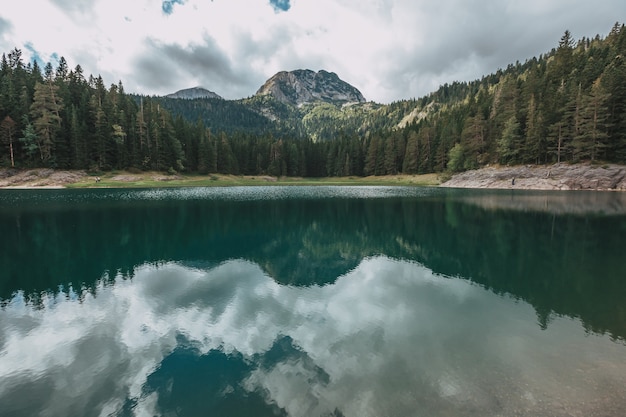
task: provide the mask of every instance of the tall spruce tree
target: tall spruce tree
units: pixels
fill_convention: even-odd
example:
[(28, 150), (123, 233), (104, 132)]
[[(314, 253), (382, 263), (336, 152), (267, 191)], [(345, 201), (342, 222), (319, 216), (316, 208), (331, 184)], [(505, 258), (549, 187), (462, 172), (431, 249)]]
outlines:
[(62, 107), (62, 103), (57, 94), (58, 87), (52, 83), (49, 77), (44, 84), (38, 82), (35, 86), (34, 98), (31, 106), (30, 113), (37, 136), (37, 143), (40, 153), (41, 161), (46, 164), (53, 163), (53, 148), (57, 133), (60, 129), (62, 121), (60, 115), (60, 111)]

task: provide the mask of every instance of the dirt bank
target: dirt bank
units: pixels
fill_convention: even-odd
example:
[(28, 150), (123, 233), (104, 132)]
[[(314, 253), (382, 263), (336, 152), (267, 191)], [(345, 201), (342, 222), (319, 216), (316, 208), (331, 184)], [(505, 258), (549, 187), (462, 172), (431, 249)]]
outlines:
[[(626, 166), (619, 165), (557, 164), (548, 166), (519, 166), (509, 167), (493, 166), (457, 174), (440, 185), (444, 187), (555, 190), (615, 190), (626, 191)], [(86, 183), (96, 188), (102, 184), (96, 182), (96, 178), (81, 170), (54, 170), (45, 168), (23, 170), (0, 168), (0, 188), (62, 188), (73, 183)], [(110, 185), (147, 181), (168, 183), (175, 182), (179, 185), (198, 185), (195, 181), (199, 178), (204, 178), (211, 186), (216, 181), (209, 181), (207, 176), (195, 178), (176, 175), (167, 175), (155, 172), (137, 173), (120, 172), (120, 173), (105, 175), (102, 180)], [(389, 179), (394, 185), (415, 185), (412, 176), (391, 176), (387, 177), (373, 177), (377, 183), (381, 180)], [(360, 179), (344, 179), (343, 185), (361, 185)], [(264, 183), (277, 181), (272, 177), (252, 177), (254, 179)], [(288, 183), (297, 183), (304, 179), (290, 179)], [(434, 178), (427, 185), (434, 185), (438, 183)]]
[(84, 171), (70, 171), (47, 169), (44, 168), (40, 169), (19, 170), (15, 169), (0, 169), (0, 188), (63, 188), (65, 185), (81, 181), (88, 176)]
[(440, 185), (444, 187), (471, 188), (518, 189), (556, 190), (613, 190), (626, 191), (626, 166), (619, 165), (563, 164), (540, 166), (529, 165), (508, 167), (496, 167), (492, 166), (456, 174), (449, 180)]

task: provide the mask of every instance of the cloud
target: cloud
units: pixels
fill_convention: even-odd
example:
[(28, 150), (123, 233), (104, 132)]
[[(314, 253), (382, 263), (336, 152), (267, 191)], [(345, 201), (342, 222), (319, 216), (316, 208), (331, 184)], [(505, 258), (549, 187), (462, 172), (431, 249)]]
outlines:
[[(202, 83), (217, 82), (221, 85), (203, 85), (228, 98), (240, 98), (253, 94), (265, 80), (279, 71), (302, 68), (332, 71), (356, 87), (368, 98), (380, 102), (424, 96), (445, 83), (474, 80), (506, 66), (551, 51), (567, 28), (576, 39), (608, 34), (617, 16), (626, 15), (626, 2), (619, 0), (599, 0), (571, 7), (571, 2), (530, 0), (522, 5), (511, 1), (489, 0), (444, 0), (433, 2), (406, 0), (336, 0), (299, 1), (277, 0), (252, 1), (164, 0), (155, 4), (153, 0), (126, 1), (122, 0), (33, 0), (35, 3), (15, 2), (3, 11), (4, 26), (13, 28), (0, 33), (0, 47), (7, 51), (29, 42), (45, 60), (56, 51), (74, 65), (81, 64), (87, 73), (102, 74), (107, 83), (122, 80), (129, 91), (147, 94), (163, 94)], [(201, 77), (198, 70), (188, 71), (175, 64), (177, 78), (163, 85), (143, 81), (137, 62), (159, 63), (164, 48), (145, 47), (151, 42), (181, 49), (183, 55), (193, 47), (203, 45), (207, 38), (212, 40), (212, 53), (227, 58), (232, 75), (214, 78), (213, 67), (207, 69), (207, 76)], [(32, 15), (33, 3), (39, 13)]]
[(50, 0), (50, 3), (56, 8), (58, 12), (66, 16), (72, 22), (71, 25), (86, 28), (98, 21), (99, 17), (96, 10), (98, 0)]
[(12, 25), (10, 21), (0, 16), (0, 35), (4, 35), (4, 33), (9, 31), (12, 29)]
[[(466, 2), (461, 6), (457, 0), (444, 0), (434, 3), (416, 3), (400, 0), (394, 2), (395, 7), (390, 25), (392, 32), (396, 26), (406, 33), (382, 51), (385, 61), (390, 64), (381, 69), (379, 79), (383, 81), (382, 87), (390, 96), (397, 96), (404, 89), (422, 95), (434, 90), (443, 84), (455, 81), (473, 81), (518, 61), (523, 62), (527, 59), (546, 53), (556, 46), (560, 37), (566, 29), (576, 27), (575, 38), (607, 34), (613, 20), (607, 7), (626, 8), (612, 1), (604, 2), (597, 8), (591, 4), (582, 5), (574, 12), (566, 1), (526, 3), (522, 6), (511, 2), (488, 1), (487, 3), (474, 1)], [(408, 24), (413, 21), (413, 28)]]
[(290, 4), (290, 0), (269, 0), (270, 3), (276, 12), (285, 12), (289, 10), (291, 6)]
[[(181, 340), (200, 356), (215, 351), (241, 358), (253, 370), (238, 383), (250, 392), (265, 393), (268, 404), (276, 404), (292, 416), (330, 415), (338, 409), (344, 416), (408, 415), (418, 408), (430, 415), (441, 409), (455, 415), (470, 408), (482, 415), (503, 414), (504, 410), (528, 410), (529, 415), (537, 414), (536, 406), (551, 402), (554, 397), (584, 413), (586, 404), (596, 404), (596, 384), (602, 384), (609, 403), (622, 392), (626, 367), (623, 361), (623, 347), (603, 337), (585, 334), (579, 321), (557, 317), (546, 331), (537, 326), (533, 308), (526, 303), (501, 297), (466, 281), (438, 276), (419, 264), (380, 257), (364, 259), (355, 269), (328, 286), (303, 288), (278, 285), (255, 264), (236, 259), (204, 271), (173, 264), (137, 267), (133, 279), (116, 278), (115, 284), (101, 284), (93, 292), (85, 291), (41, 295), (41, 306), (32, 305), (19, 293), (0, 309), (0, 413), (18, 409), (33, 416), (45, 410), (48, 415), (108, 415), (122, 408), (126, 399), (137, 400), (135, 411), (138, 415), (160, 415), (158, 393), (146, 391), (146, 382), (181, 345)], [(260, 362), (286, 336), (294, 354), (276, 357), (270, 364)], [(565, 389), (558, 381), (569, 380)], [(584, 381), (577, 375), (584, 368)]]
[(173, 13), (175, 4), (184, 5), (185, 1), (186, 0), (164, 0), (162, 3), (162, 9), (163, 13), (167, 15), (171, 15)]
[(138, 71), (133, 76), (133, 80), (145, 90), (164, 89), (178, 89), (181, 79), (193, 80), (192, 85), (202, 85), (225, 97), (232, 98), (239, 98), (242, 91), (250, 89), (249, 80), (222, 50), (211, 37), (205, 35), (203, 43), (191, 43), (183, 46), (172, 43), (165, 43), (152, 39), (146, 40), (144, 44), (145, 52), (137, 58), (135, 67)]
[(94, 5), (97, 0), (49, 0), (61, 10), (67, 13), (74, 14), (90, 14), (93, 10)]

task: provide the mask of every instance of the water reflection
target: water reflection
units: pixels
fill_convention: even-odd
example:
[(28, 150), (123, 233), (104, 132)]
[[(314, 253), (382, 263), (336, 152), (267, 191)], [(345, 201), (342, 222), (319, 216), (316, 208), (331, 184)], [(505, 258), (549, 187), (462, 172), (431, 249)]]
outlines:
[(206, 269), (193, 268), (176, 263), (139, 266), (131, 280), (120, 275), (89, 290), (43, 294), (35, 306), (19, 292), (0, 310), (0, 415), (137, 415), (204, 415), (219, 412), (230, 415), (282, 415), (295, 416), (466, 415), (468, 410), (477, 415), (571, 415), (574, 411), (586, 415), (615, 415), (626, 406), (626, 349), (604, 337), (586, 334), (577, 319), (555, 317), (546, 331), (537, 326), (533, 307), (508, 296), (499, 296), (469, 281), (441, 276), (421, 264), (378, 256), (364, 259), (352, 270), (325, 286), (300, 287), (280, 285), (256, 263), (244, 260), (231, 260)]
[(384, 415), (620, 415), (625, 408), (626, 270), (622, 252), (626, 241), (626, 217), (622, 212), (624, 193), (539, 193), (372, 187), (246, 187), (225, 189), (12, 191), (0, 194), (0, 344), (0, 415), (120, 415), (307, 415), (363, 416)]
[(508, 192), (485, 190), (480, 192), (470, 191), (464, 192), (460, 190), (453, 198), (466, 203), (475, 205), (488, 210), (502, 210), (531, 211), (547, 213), (555, 215), (571, 214), (582, 215), (626, 215), (626, 193), (616, 192), (596, 192), (592, 191), (560, 192), (517, 190)]
[(27, 299), (36, 299), (41, 291), (86, 287), (91, 288), (104, 276), (115, 277), (118, 273), (131, 278), (138, 266), (171, 262), (205, 269), (232, 259), (247, 259), (259, 265), (264, 272), (281, 284), (302, 286), (330, 284), (369, 256), (380, 255), (419, 262), (437, 273), (468, 279), (500, 294), (510, 294), (533, 305), (541, 327), (547, 327), (554, 314), (580, 318), (588, 332), (607, 333), (617, 339), (626, 339), (626, 265), (623, 261), (623, 248), (626, 244), (626, 216), (617, 214), (615, 208), (623, 197), (620, 193), (596, 193), (594, 211), (576, 209), (564, 211), (568, 207), (575, 207), (576, 195), (584, 202), (589, 194), (479, 191), (370, 187), (280, 187), (217, 189), (58, 191), (49, 192), (21, 191), (0, 194), (0, 300), (10, 299), (16, 291), (23, 291)]

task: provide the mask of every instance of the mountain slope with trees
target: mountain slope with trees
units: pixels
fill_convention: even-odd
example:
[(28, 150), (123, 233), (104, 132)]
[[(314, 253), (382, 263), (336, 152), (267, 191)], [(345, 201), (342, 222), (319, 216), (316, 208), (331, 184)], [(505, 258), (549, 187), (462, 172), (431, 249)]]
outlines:
[(425, 97), (385, 105), (358, 100), (353, 103), (322, 100), (292, 104), (267, 93), (233, 101), (216, 98), (181, 99), (127, 95), (121, 82), (106, 88), (101, 77), (85, 76), (79, 64), (72, 70), (61, 57), (56, 68), (24, 62), (19, 48), (2, 55), (0, 70), (0, 165), (6, 167), (45, 167), (99, 171), (118, 169), (259, 175), (326, 176), (409, 174), (449, 171), (456, 172), (492, 164), (544, 164), (587, 161), (626, 164), (626, 31), (623, 24), (616, 24), (606, 37), (584, 38), (576, 42), (567, 30), (554, 50), (522, 63), (518, 62), (476, 81), (447, 84)]

